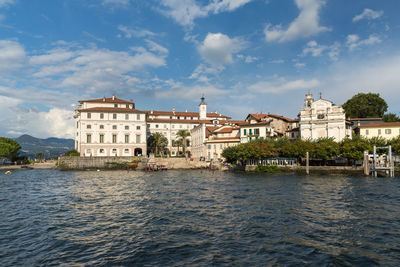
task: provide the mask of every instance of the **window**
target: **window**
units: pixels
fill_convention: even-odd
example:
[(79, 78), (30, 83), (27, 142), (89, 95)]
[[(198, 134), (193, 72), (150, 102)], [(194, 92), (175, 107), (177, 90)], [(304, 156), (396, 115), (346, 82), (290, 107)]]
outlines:
[(79, 133), (77, 131), (76, 135), (79, 136)]
[(104, 134), (100, 134), (99, 139), (99, 143), (104, 143)]
[(216, 144), (214, 144), (214, 149), (216, 149)]
[(87, 143), (91, 143), (91, 134), (88, 134), (87, 137)]
[(91, 149), (88, 149), (86, 150), (88, 154), (91, 154)]
[(182, 129), (182, 125), (180, 125), (180, 129)]
[(247, 132), (245, 128), (243, 131), (244, 135), (247, 135)]
[(254, 128), (254, 133), (257, 135), (259, 135), (259, 129), (257, 127), (255, 130)]
[(113, 148), (115, 149), (112, 149), (112, 153), (117, 153), (117, 149)]
[(220, 144), (220, 149), (224, 148), (223, 147), (223, 144)]
[(365, 133), (367, 135), (369, 135), (369, 130), (366, 130)]
[(79, 122), (76, 123), (76, 128), (79, 128)]
[(125, 130), (129, 130), (129, 126), (127, 124), (125, 127)]
[(159, 125), (157, 124), (156, 123), (155, 128), (159, 128)]
[(112, 128), (114, 130), (118, 129), (117, 128), (117, 125), (113, 125)]
[(99, 152), (100, 153), (104, 153), (106, 151), (104, 149), (100, 149)]
[(140, 114), (137, 114), (137, 120), (140, 120)]
[(124, 149), (124, 153), (127, 153), (125, 154), (129, 153), (129, 149)]
[(266, 128), (266, 132), (268, 135), (269, 130), (270, 129)]
[(125, 120), (129, 120), (129, 114), (125, 114)]
[(114, 108), (118, 108), (118, 104), (114, 104)]
[(136, 135), (136, 143), (141, 143), (141, 136), (140, 135)]
[(381, 129), (378, 129), (378, 135), (382, 134), (381, 133)]
[(100, 129), (104, 129), (104, 125), (100, 125), (99, 127)]
[(292, 132), (291, 135), (292, 138), (296, 137), (295, 136), (294, 132)]
[(150, 124), (147, 124), (147, 128), (150, 128)]
[(89, 123), (87, 126), (87, 129), (91, 129), (91, 125)]
[(129, 104), (126, 104), (126, 108), (129, 108)]
[(117, 114), (113, 114), (113, 119), (117, 119)]
[(210, 144), (206, 147), (209, 149), (211, 149), (211, 145)]
[(385, 134), (391, 134), (391, 129), (385, 129)]
[(165, 123), (164, 126), (165, 130), (167, 127), (167, 125)]
[(178, 116), (177, 119), (180, 119), (180, 116)]
[(172, 125), (172, 129), (176, 128), (175, 127), (175, 125)]
[(129, 135), (125, 135), (125, 143), (129, 143)]
[(100, 119), (104, 119), (104, 113), (100, 113)]
[(117, 136), (118, 135), (114, 134), (112, 136), (112, 141), (113, 143), (117, 143)]
[(87, 119), (90, 119), (91, 117), (91, 113), (87, 113)]
[(252, 129), (249, 129), (249, 135), (252, 135)]
[(136, 126), (136, 129), (139, 130), (140, 130), (141, 127), (140, 126)]

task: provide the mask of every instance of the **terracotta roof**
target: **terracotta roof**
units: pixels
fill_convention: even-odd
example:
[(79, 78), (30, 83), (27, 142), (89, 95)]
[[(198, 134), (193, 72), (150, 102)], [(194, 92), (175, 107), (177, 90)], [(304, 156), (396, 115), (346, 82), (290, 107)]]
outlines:
[(353, 121), (382, 121), (382, 118), (349, 118), (346, 120)]
[[(179, 116), (200, 117), (199, 112), (181, 112), (175, 111), (177, 112), (169, 111), (158, 111), (152, 110), (150, 111), (145, 111), (149, 114), (147, 115), (166, 116)], [(231, 118), (229, 117), (221, 114), (215, 113), (207, 113), (207, 117), (215, 118), (213, 117), (222, 118)]]
[(84, 102), (101, 103), (114, 103), (129, 104), (133, 104), (133, 101), (128, 101), (115, 97), (114, 96), (114, 100), (111, 96), (111, 98), (102, 98), (98, 99), (84, 100), (79, 101), (80, 103)]
[(254, 124), (248, 123), (242, 124), (240, 125), (241, 127), (246, 126), (252, 126), (261, 125), (265, 125), (270, 124), (270, 121), (260, 121), (262, 122), (252, 123)]
[(400, 127), (400, 122), (383, 122), (379, 123), (370, 123), (359, 126), (359, 128), (368, 128), (389, 127)]
[(223, 129), (219, 129), (215, 130), (215, 132), (220, 133), (231, 133), (233, 129), (231, 128), (221, 128)]
[(208, 126), (210, 127), (206, 127), (206, 131), (205, 135), (206, 133), (206, 138), (207, 138), (212, 134), (214, 130), (218, 129), (220, 127)]
[(206, 141), (206, 143), (215, 142), (222, 142), (220, 141), (230, 142), (228, 141), (240, 142), (240, 138), (238, 137), (222, 137), (218, 138), (214, 138)]
[(254, 117), (257, 120), (261, 120), (267, 118), (274, 118), (284, 120), (288, 122), (295, 122), (299, 120), (297, 119), (291, 119), (284, 116), (279, 115), (275, 114), (255, 113), (250, 113), (246, 118), (246, 119), (250, 116)]
[(93, 107), (91, 108), (83, 109), (79, 109), (79, 111), (94, 112), (105, 112), (122, 113), (146, 113), (145, 111), (137, 110), (138, 109), (124, 108), (105, 107)]
[(148, 122), (168, 123), (194, 123), (198, 124), (203, 123), (210, 124), (213, 122), (210, 120), (193, 120), (171, 119), (159, 119), (155, 118), (155, 119), (148, 118), (147, 121)]
[(246, 121), (242, 120), (229, 120), (223, 123), (226, 123), (224, 124), (228, 123), (235, 124), (239, 125), (245, 123), (243, 124), (248, 123)]

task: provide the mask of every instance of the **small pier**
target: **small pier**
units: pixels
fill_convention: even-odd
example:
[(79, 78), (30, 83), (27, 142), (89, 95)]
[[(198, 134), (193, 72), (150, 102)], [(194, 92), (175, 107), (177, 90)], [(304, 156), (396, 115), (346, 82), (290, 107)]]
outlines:
[[(370, 164), (370, 168), (366, 167), (368, 166), (369, 159), (370, 157), (366, 151), (364, 159), (366, 165), (365, 170), (365, 174), (369, 174), (368, 171), (372, 174), (373, 177), (377, 177), (379, 173), (383, 173), (387, 176), (392, 177), (394, 177), (394, 163), (391, 145), (383, 147), (378, 147), (374, 146), (373, 149), (372, 160), (372, 164)], [(383, 157), (382, 161), (382, 156), (378, 156), (377, 152), (378, 148), (380, 150), (386, 150), (387, 154)]]

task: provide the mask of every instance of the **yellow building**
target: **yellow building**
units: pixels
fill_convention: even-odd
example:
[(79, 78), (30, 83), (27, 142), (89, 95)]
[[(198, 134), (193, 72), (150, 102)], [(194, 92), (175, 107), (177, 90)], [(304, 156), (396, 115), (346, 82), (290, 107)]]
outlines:
[(382, 137), (388, 140), (398, 136), (400, 133), (400, 122), (384, 122), (380, 123), (371, 123), (362, 125), (358, 127), (360, 135), (367, 138), (378, 137)]

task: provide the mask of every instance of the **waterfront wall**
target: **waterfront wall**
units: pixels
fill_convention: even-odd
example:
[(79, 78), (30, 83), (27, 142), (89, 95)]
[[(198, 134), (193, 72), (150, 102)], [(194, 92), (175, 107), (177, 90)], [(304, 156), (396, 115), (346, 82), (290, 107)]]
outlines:
[[(132, 162), (136, 157), (60, 157), (58, 161), (58, 168), (61, 170), (73, 170), (96, 169), (102, 169), (110, 167), (109, 163), (123, 163)], [(191, 161), (184, 158), (143, 158), (138, 165), (138, 169), (144, 169), (145, 166), (150, 165), (162, 165), (169, 169), (192, 169), (205, 168), (209, 166), (209, 163), (207, 162), (196, 160)]]
[[(363, 167), (361, 166), (353, 167), (355, 166), (309, 166), (310, 172), (310, 173), (315, 172), (358, 172), (362, 174), (363, 172)], [(291, 169), (289, 170), (304, 172), (306, 171), (306, 166), (292, 166), (288, 165), (281, 168)], [(245, 170), (246, 171), (255, 171), (255, 170), (257, 166), (253, 165), (246, 165)]]

